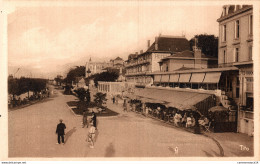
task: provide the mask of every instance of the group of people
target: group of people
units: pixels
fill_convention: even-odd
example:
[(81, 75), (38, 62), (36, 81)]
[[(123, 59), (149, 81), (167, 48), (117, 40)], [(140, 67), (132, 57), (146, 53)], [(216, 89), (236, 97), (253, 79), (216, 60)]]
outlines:
[(112, 101), (114, 102), (112, 103), (118, 105), (118, 96), (113, 96)]
[(50, 97), (50, 93), (48, 88), (47, 88), (43, 90), (42, 91), (33, 93), (33, 95), (27, 96), (26, 97), (23, 95), (27, 95), (27, 93), (25, 93), (19, 96), (15, 96), (9, 95), (8, 100), (8, 106), (11, 108), (18, 106), (25, 105), (29, 103), (31, 101), (38, 100), (42, 100), (43, 98)]
[[(175, 126), (179, 127), (183, 127), (190, 128), (195, 126), (196, 124), (196, 120), (192, 112), (184, 111), (186, 112), (175, 110), (163, 109), (160, 107), (155, 108), (153, 109), (150, 107), (146, 106), (144, 111), (142, 113), (146, 115), (146, 116), (150, 115), (154, 117), (156, 117), (165, 121), (172, 122)], [(208, 118), (202, 115), (201, 116), (198, 120), (199, 125), (203, 127), (209, 124), (209, 122)]]
[[(83, 129), (86, 125), (88, 129), (88, 127), (90, 123), (90, 128), (89, 128), (87, 141), (90, 143), (90, 148), (94, 148), (94, 145), (95, 133), (97, 129), (97, 123), (96, 116), (95, 112), (92, 112), (92, 114), (90, 120), (87, 119), (87, 113), (85, 110), (83, 113), (83, 118), (82, 127)], [(56, 133), (58, 137), (58, 142), (55, 144), (61, 144), (62, 142), (63, 146), (65, 144), (64, 139), (65, 132), (66, 126), (63, 122), (62, 118), (61, 120), (60, 118), (60, 123), (58, 124), (56, 129)]]

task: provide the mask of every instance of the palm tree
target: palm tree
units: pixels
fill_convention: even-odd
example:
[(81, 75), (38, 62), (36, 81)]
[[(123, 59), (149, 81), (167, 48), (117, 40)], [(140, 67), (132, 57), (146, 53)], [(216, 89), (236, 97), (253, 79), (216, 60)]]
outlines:
[(97, 92), (95, 96), (94, 94), (94, 101), (98, 107), (102, 107), (102, 104), (105, 104), (103, 103), (107, 101), (106, 97), (106, 93), (102, 94), (104, 93), (98, 92)]

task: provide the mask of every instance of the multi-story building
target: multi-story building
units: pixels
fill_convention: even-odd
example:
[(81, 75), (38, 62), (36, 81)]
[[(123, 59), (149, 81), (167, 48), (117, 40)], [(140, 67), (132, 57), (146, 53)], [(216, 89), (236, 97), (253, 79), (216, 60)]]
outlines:
[(105, 68), (113, 66), (112, 65), (112, 63), (110, 62), (93, 62), (90, 57), (89, 62), (86, 62), (86, 78), (94, 74), (99, 73), (106, 71)]
[(217, 58), (209, 57), (208, 57), (204, 54), (198, 49), (193, 50), (195, 51), (190, 51), (188, 50), (181, 52), (176, 53), (172, 55), (162, 59), (161, 60), (159, 63), (161, 68), (160, 71), (164, 72), (168, 72), (173, 71), (184, 68), (189, 69), (201, 69), (217, 67), (217, 62), (218, 62)]
[(118, 57), (113, 60), (110, 60), (111, 64), (112, 62), (112, 67), (115, 68), (119, 69), (123, 67), (124, 67), (124, 60), (122, 58)]
[(218, 57), (219, 63), (219, 67), (229, 68), (230, 67), (237, 67), (239, 70), (239, 72), (232, 80), (236, 90), (234, 91), (237, 96), (239, 105), (240, 107), (238, 113), (238, 132), (245, 133), (249, 135), (253, 135), (253, 123), (254, 125), (253, 114), (254, 114), (253, 105), (254, 98), (253, 97), (253, 57), (252, 53), (253, 41), (253, 6), (249, 5), (225, 5), (223, 7), (223, 11), (220, 18), (217, 20), (219, 23), (219, 52)]
[(125, 66), (126, 68), (126, 81), (129, 82), (133, 82), (137, 84), (137, 85), (144, 86), (153, 82), (152, 74), (150, 73), (155, 72), (160, 70), (160, 67), (158, 63), (161, 59), (166, 57), (169, 56), (174, 53), (179, 52), (186, 50), (189, 50), (190, 48), (188, 40), (184, 37), (164, 36), (160, 36), (155, 38), (155, 42), (150, 46), (150, 41), (148, 41), (148, 48), (146, 52), (141, 51), (140, 54), (136, 53), (137, 54), (130, 54)]

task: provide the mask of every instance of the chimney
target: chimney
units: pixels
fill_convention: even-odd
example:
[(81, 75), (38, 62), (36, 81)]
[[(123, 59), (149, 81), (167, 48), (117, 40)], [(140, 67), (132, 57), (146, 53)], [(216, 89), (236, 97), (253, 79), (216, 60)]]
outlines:
[(155, 50), (158, 50), (158, 37), (155, 37)]
[(200, 59), (202, 57), (202, 53), (200, 49), (195, 49), (194, 52), (194, 58), (196, 59)]
[(147, 45), (148, 49), (147, 47), (148, 50), (150, 47), (150, 40), (147, 40)]
[(135, 52), (136, 55), (138, 55), (138, 52)]
[(202, 53), (200, 49), (195, 49), (194, 52), (195, 64), (195, 68), (201, 68), (201, 62), (202, 64), (201, 56), (202, 58)]

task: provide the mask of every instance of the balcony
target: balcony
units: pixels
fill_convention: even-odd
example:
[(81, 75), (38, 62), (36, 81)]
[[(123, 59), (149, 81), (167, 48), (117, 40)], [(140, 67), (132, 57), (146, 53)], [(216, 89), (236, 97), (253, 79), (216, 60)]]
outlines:
[(228, 67), (232, 67), (233, 65), (233, 63), (222, 63), (218, 64), (218, 67), (221, 68)]
[(151, 73), (150, 69), (149, 71), (145, 71), (137, 72), (126, 73), (125, 75), (129, 76), (132, 75), (144, 75), (148, 73)]

